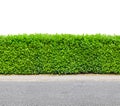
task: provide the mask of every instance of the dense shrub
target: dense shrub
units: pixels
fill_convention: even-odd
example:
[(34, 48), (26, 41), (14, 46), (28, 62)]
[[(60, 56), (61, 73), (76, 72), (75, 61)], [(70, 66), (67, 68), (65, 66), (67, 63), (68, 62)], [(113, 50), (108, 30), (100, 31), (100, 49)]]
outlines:
[(0, 74), (70, 74), (89, 73), (106, 74), (110, 73), (119, 74), (120, 72), (120, 36), (109, 36), (97, 34), (95, 35), (80, 35), (60, 34), (51, 35), (47, 34), (32, 34), (28, 35), (24, 34), (23, 35), (19, 35), (15, 36), (11, 35), (9, 36), (0, 36)]

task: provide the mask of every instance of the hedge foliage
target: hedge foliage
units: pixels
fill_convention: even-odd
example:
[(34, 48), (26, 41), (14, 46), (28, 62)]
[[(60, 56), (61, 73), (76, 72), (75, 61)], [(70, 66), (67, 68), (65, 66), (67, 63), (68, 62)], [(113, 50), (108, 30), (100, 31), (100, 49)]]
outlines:
[(48, 34), (34, 34), (26, 35), (28, 34), (24, 34), (15, 36), (17, 35), (0, 36), (0, 74), (73, 74), (86, 73), (107, 74), (111, 73), (116, 74), (120, 74), (120, 36), (108, 36), (99, 34), (93, 35), (80, 35), (60, 34), (56, 34), (52, 35)]

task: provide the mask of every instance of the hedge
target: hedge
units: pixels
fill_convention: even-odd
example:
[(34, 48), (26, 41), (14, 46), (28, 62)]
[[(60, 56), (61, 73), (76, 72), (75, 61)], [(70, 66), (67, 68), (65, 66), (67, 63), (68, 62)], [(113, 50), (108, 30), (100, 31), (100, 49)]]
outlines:
[(0, 36), (0, 74), (77, 74), (84, 73), (105, 74), (120, 74), (120, 36), (114, 35), (116, 36), (103, 35), (99, 34), (91, 35), (83, 35), (61, 34), (56, 34), (52, 35), (48, 34), (23, 34), (15, 36), (17, 35)]

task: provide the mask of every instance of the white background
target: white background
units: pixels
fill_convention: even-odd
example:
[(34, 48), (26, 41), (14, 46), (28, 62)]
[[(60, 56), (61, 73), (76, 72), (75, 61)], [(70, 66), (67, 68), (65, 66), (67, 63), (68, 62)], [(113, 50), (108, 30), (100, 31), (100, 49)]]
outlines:
[(106, 34), (120, 34), (120, 0), (0, 0), (0, 34), (8, 34), (29, 33), (60, 33), (81, 34), (86, 33), (91, 34), (99, 33)]

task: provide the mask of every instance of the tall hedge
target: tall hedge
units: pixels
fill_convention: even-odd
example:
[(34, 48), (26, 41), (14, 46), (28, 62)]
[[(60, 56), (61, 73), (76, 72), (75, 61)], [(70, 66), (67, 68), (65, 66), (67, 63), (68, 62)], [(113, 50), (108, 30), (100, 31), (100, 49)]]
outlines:
[(107, 74), (111, 73), (116, 74), (120, 74), (120, 36), (109, 36), (97, 34), (95, 35), (81, 35), (59, 34), (52, 35), (46, 34), (34, 34), (26, 35), (28, 34), (24, 34), (22, 35), (18, 35), (0, 36), (0, 74), (73, 74), (88, 73)]

